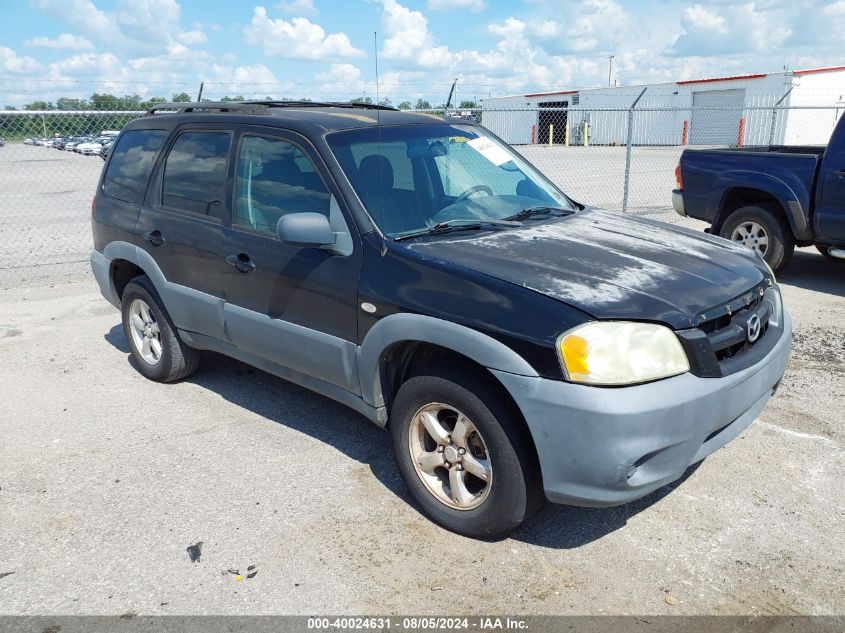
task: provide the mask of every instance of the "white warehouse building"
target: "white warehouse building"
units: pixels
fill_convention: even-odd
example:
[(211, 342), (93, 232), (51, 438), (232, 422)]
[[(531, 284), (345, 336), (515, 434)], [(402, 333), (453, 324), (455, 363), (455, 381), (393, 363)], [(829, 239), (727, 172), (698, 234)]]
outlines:
[(639, 145), (712, 145), (821, 144), (826, 143), (836, 121), (845, 109), (845, 66), (712, 78), (645, 85), (572, 90), (486, 98), (482, 100), (482, 124), (511, 144), (533, 144), (612, 145), (627, 143), (628, 109), (645, 88), (636, 108), (631, 143)]

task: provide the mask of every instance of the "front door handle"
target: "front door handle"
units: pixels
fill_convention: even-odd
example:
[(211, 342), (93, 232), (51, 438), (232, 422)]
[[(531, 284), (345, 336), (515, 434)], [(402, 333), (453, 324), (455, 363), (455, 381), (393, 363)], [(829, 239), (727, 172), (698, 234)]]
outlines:
[(230, 255), (226, 257), (227, 263), (242, 273), (248, 273), (255, 269), (255, 264), (250, 259), (248, 255), (244, 253), (241, 253), (237, 255)]
[(164, 238), (159, 230), (152, 230), (154, 231), (147, 232), (143, 234), (143, 238), (154, 246), (160, 246), (166, 242)]

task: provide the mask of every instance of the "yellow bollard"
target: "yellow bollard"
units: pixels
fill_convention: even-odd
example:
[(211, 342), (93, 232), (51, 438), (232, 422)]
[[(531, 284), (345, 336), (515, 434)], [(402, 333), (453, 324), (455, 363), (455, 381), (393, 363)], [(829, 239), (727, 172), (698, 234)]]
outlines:
[(589, 125), (587, 121), (584, 121), (584, 146), (587, 147), (589, 146)]
[(554, 138), (554, 125), (550, 123), (549, 128), (549, 146), (552, 146), (554, 142), (553, 140)]
[(565, 125), (564, 136), (564, 143), (566, 147), (569, 147), (570, 143), (570, 125), (568, 121)]

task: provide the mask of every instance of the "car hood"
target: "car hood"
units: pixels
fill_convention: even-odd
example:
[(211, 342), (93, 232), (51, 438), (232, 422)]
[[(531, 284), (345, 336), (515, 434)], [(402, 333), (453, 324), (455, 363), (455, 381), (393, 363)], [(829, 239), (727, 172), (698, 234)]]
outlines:
[(565, 217), (545, 221), (529, 220), (523, 227), (480, 234), (464, 232), (406, 243), (410, 249), (424, 256), (438, 258), (536, 291), (578, 308), (597, 318), (645, 320), (663, 322), (677, 328), (692, 327), (698, 323), (700, 314), (730, 301), (762, 282), (766, 275), (764, 265), (750, 252), (723, 239), (647, 219), (592, 209), (587, 209)]

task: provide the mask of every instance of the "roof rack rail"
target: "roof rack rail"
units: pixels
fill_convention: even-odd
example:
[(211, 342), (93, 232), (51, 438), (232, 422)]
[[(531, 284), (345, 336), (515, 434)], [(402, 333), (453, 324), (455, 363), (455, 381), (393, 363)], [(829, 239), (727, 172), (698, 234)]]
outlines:
[(172, 113), (177, 114), (193, 112), (239, 112), (251, 114), (267, 114), (267, 109), (259, 102), (244, 102), (240, 101), (228, 102), (219, 102), (206, 101), (202, 102), (180, 102), (162, 103), (156, 104), (146, 112), (146, 116), (155, 115), (161, 113)]
[(176, 102), (156, 104), (146, 112), (145, 116), (167, 113), (172, 114), (203, 112), (215, 113), (236, 112), (247, 114), (267, 114), (269, 108), (282, 107), (322, 107), (355, 108), (396, 111), (397, 109), (391, 106), (367, 103), (341, 102), (327, 102), (292, 100), (251, 100), (249, 101), (237, 101), (215, 102), (211, 101), (195, 102)]
[(344, 102), (337, 102), (333, 101), (329, 102), (294, 100), (250, 100), (237, 103), (273, 107), (330, 107), (370, 109), (395, 111), (397, 108), (391, 106), (368, 103)]

